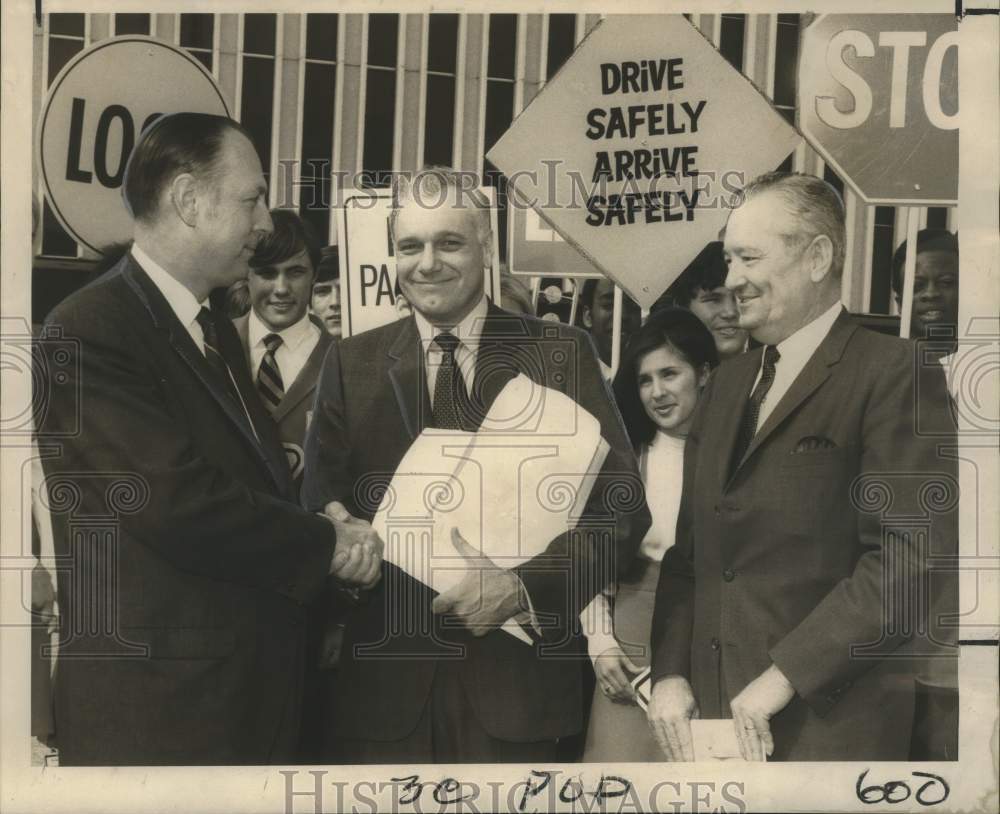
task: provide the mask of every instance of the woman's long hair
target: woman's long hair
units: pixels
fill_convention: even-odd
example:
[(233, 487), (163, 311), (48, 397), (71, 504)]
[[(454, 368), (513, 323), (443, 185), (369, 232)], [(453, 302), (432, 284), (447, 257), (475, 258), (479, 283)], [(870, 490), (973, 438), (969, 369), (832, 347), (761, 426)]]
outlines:
[(633, 446), (637, 448), (651, 441), (658, 429), (647, 414), (639, 398), (638, 369), (643, 356), (666, 345), (676, 351), (698, 372), (706, 365), (712, 370), (719, 364), (718, 353), (711, 333), (698, 317), (684, 308), (670, 307), (651, 314), (647, 320), (631, 338), (623, 354), (612, 386), (615, 398)]

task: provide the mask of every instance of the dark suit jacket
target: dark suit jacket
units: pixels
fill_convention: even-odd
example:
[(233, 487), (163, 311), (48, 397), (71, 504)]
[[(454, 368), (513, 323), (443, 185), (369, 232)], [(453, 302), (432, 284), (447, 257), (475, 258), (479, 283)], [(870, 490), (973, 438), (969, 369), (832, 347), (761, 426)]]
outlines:
[[(901, 656), (917, 652), (927, 641), (910, 637), (928, 614), (917, 588), (930, 572), (929, 557), (955, 552), (957, 496), (954, 462), (936, 449), (955, 443), (944, 379), (938, 364), (920, 367), (914, 344), (856, 327), (844, 312), (754, 438), (732, 475), (730, 460), (743, 410), (762, 360), (760, 348), (722, 365), (708, 385), (688, 441), (676, 546), (666, 555), (657, 596), (652, 637), (654, 680), (671, 673), (689, 677), (703, 718), (730, 717), (729, 701), (773, 662), (793, 684), (797, 696), (772, 719), (776, 760), (906, 759), (910, 739), (915, 661)], [(930, 585), (934, 597), (942, 596), (943, 582), (936, 573)], [(852, 646), (876, 644), (853, 655)], [(892, 540), (890, 532), (911, 532)]]
[(61, 455), (45, 460), (58, 556), (62, 643), (57, 670), (56, 714), (61, 762), (67, 764), (236, 764), (288, 760), (295, 740), (303, 659), (304, 603), (320, 594), (336, 538), (329, 523), (291, 503), (292, 485), (275, 430), (255, 400), (231, 323), (217, 319), (220, 349), (228, 359), (254, 424), (253, 429), (146, 272), (128, 255), (105, 276), (67, 299), (51, 313), (42, 346), (48, 400), (40, 441), (61, 444)]
[[(391, 741), (411, 733), (428, 698), (438, 659), (462, 657), (462, 681), (482, 726), (494, 737), (512, 742), (553, 739), (582, 729), (581, 672), (579, 662), (564, 656), (575, 651), (578, 613), (612, 575), (611, 560), (629, 562), (650, 523), (634, 458), (622, 422), (601, 375), (589, 337), (573, 327), (511, 315), (491, 305), (481, 339), (472, 394), (482, 410), (487, 410), (506, 382), (521, 372), (545, 386), (567, 393), (599, 420), (610, 451), (595, 485), (582, 527), (590, 526), (597, 533), (573, 532), (557, 536), (546, 552), (517, 568), (537, 613), (548, 621), (542, 641), (530, 646), (498, 630), (478, 639), (453, 628), (445, 629), (429, 609), (434, 594), (393, 566), (385, 564), (382, 580), (348, 621), (340, 670), (332, 699), (334, 732), (347, 737)], [(388, 484), (407, 449), (432, 418), (416, 320), (409, 318), (333, 344), (327, 355), (306, 447), (305, 505), (311, 508), (341, 499), (353, 513), (369, 519), (378, 507), (381, 484)]]
[[(271, 416), (278, 428), (278, 432), (297, 490), (301, 487), (304, 469), (304, 454), (303, 445), (312, 409), (318, 379), (326, 353), (333, 339), (318, 320), (313, 320), (320, 332), (318, 341), (295, 380), (290, 384), (286, 383), (285, 395)], [(254, 372), (251, 367), (249, 343), (249, 314), (233, 319), (233, 323), (241, 342), (252, 382)]]

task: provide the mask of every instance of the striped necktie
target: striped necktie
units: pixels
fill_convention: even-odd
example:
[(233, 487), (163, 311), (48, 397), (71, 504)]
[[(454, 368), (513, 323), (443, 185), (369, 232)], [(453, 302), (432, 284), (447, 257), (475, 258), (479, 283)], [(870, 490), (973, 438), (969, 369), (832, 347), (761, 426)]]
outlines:
[(257, 388), (268, 410), (273, 413), (280, 403), (284, 396), (284, 385), (278, 364), (274, 355), (284, 340), (278, 334), (270, 333), (263, 340), (266, 350), (258, 369)]
[(733, 471), (740, 464), (756, 433), (759, 415), (762, 404), (772, 385), (776, 374), (776, 365), (780, 358), (780, 354), (776, 346), (770, 345), (765, 347), (761, 376), (748, 400), (734, 451), (731, 467)]

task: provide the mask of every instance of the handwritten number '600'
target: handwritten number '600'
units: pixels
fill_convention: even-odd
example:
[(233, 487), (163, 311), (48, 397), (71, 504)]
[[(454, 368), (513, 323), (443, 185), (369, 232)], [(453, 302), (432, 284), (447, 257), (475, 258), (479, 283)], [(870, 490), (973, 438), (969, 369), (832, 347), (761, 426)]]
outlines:
[[(881, 802), (892, 803), (899, 803), (909, 799), (912, 791), (906, 781), (898, 780), (889, 781), (882, 785), (877, 784), (866, 786), (861, 785), (869, 772), (867, 768), (858, 778), (856, 786), (857, 799), (866, 804), (873, 804)], [(934, 805), (943, 801), (948, 797), (950, 790), (948, 783), (941, 777), (933, 774), (923, 772), (911, 771), (913, 777), (929, 778), (917, 790), (913, 796), (917, 803), (926, 806)], [(940, 784), (943, 794), (936, 799), (926, 799), (925, 794), (930, 787)]]

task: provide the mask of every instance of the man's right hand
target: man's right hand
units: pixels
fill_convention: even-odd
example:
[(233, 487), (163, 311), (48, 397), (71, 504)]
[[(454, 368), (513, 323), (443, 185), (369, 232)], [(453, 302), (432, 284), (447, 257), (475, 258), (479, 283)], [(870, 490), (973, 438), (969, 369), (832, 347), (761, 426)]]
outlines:
[(323, 513), (334, 525), (337, 537), (335, 550), (331, 562), (330, 574), (345, 584), (366, 589), (373, 588), (381, 578), (381, 568), (384, 545), (382, 541), (369, 523), (352, 516), (341, 503), (334, 501), (327, 504)]
[(683, 761), (690, 762), (694, 760), (694, 754), (690, 720), (699, 717), (699, 711), (689, 682), (683, 676), (671, 675), (658, 680), (653, 687), (647, 713), (647, 718), (655, 738), (668, 759), (675, 762)]
[(634, 704), (635, 692), (631, 684), (632, 677), (642, 672), (642, 668), (631, 661), (620, 646), (613, 646), (603, 651), (594, 661), (594, 669), (599, 689), (613, 702), (621, 704)]

